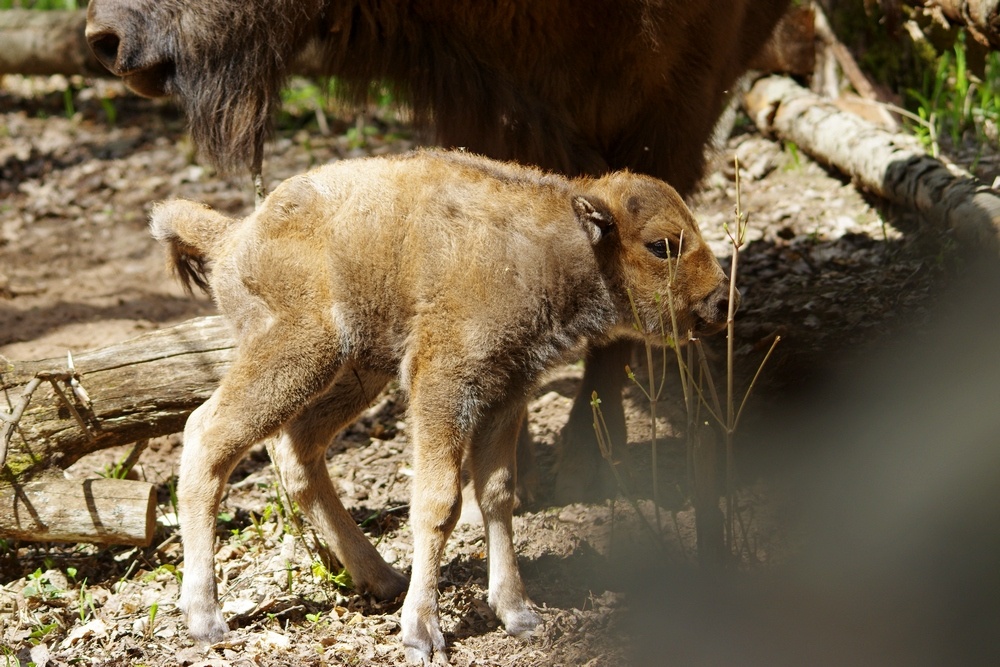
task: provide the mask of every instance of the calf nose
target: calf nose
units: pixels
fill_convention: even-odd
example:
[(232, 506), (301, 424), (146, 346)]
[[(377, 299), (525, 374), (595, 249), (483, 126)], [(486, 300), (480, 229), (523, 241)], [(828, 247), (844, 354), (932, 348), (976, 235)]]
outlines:
[[(695, 307), (695, 313), (704, 324), (704, 330), (711, 333), (718, 330), (727, 322), (730, 304), (730, 284), (728, 280), (722, 283)], [(733, 290), (734, 312), (739, 306), (741, 297), (738, 290)]]

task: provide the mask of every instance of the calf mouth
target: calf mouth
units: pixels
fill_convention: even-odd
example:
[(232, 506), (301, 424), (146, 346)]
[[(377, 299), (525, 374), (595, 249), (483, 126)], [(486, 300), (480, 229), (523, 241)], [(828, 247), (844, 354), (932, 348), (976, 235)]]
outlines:
[(724, 330), (727, 326), (727, 320), (709, 322), (697, 316), (693, 333), (700, 337), (705, 337), (714, 335)]

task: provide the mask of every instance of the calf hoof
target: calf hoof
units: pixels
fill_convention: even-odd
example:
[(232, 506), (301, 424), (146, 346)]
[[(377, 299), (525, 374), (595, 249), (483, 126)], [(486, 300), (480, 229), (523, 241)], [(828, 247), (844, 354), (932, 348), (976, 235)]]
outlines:
[(223, 618), (221, 609), (213, 605), (213, 609), (195, 610), (185, 610), (186, 622), (190, 637), (197, 643), (213, 644), (222, 640), (228, 631), (228, 627)]
[(375, 576), (367, 579), (353, 581), (358, 590), (366, 592), (383, 601), (393, 601), (406, 591), (409, 585), (408, 577), (387, 566)]
[(405, 654), (407, 661), (412, 664), (429, 665), (434, 664), (445, 665), (449, 664), (445, 650), (445, 641), (439, 625), (439, 618), (437, 612), (424, 607), (419, 609), (415, 606), (408, 607), (405, 603), (401, 615), (401, 631)]
[(504, 627), (508, 634), (523, 640), (527, 640), (531, 637), (538, 626), (542, 623), (542, 619), (540, 615), (529, 607), (526, 606), (512, 613), (508, 613), (503, 620)]

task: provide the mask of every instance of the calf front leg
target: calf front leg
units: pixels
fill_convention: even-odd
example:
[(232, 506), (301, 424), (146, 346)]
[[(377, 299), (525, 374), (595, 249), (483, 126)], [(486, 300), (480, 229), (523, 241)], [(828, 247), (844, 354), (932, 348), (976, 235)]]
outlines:
[(523, 405), (514, 405), (487, 416), (474, 435), (471, 450), (474, 483), (486, 530), (489, 579), (488, 601), (509, 634), (522, 637), (530, 633), (541, 621), (526, 593), (517, 564), (513, 543), (512, 514), (517, 474), (515, 449), (525, 410)]

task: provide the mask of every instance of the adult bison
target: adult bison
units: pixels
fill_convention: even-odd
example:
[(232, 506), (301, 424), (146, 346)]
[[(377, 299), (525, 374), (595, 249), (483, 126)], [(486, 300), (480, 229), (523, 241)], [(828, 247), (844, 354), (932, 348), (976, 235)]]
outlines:
[[(176, 95), (185, 107), (195, 141), (214, 162), (225, 168), (261, 166), (264, 145), (291, 63), (308, 42), (319, 44), (327, 73), (336, 76), (355, 100), (363, 100), (374, 80), (384, 82), (412, 106), (418, 119), (433, 127), (441, 145), (464, 147), (494, 157), (532, 163), (573, 176), (626, 168), (666, 179), (684, 196), (689, 195), (704, 170), (703, 150), (731, 87), (785, 10), (788, 0), (496, 0), (488, 3), (438, 0), (90, 0), (87, 37), (97, 57), (135, 91), (148, 96)], [(624, 417), (619, 397), (628, 355), (627, 343), (589, 351), (582, 389), (562, 438), (574, 453), (563, 457), (559, 487), (563, 498), (579, 497), (590, 488), (599, 465), (589, 398), (595, 389), (604, 398), (604, 413), (613, 434), (624, 435)]]

